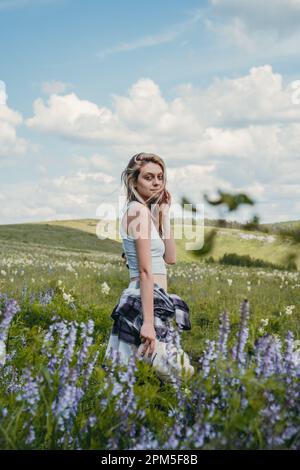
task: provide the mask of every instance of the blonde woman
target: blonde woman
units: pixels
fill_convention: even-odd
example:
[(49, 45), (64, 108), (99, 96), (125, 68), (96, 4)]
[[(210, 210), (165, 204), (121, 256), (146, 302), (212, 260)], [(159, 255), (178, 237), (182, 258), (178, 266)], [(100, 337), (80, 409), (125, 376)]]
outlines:
[(189, 307), (177, 294), (168, 294), (166, 265), (176, 263), (176, 249), (170, 222), (169, 211), (172, 197), (166, 187), (166, 169), (162, 158), (157, 155), (149, 153), (139, 153), (132, 157), (121, 176), (126, 192), (126, 205), (120, 221), (120, 233), (130, 277), (129, 286), (122, 293), (118, 303), (114, 309), (111, 316), (114, 322), (104, 358), (117, 358), (122, 362), (127, 364), (131, 356), (145, 360), (154, 366), (160, 377), (167, 379), (182, 367), (179, 352), (184, 356), (184, 368), (192, 375), (194, 371), (180, 345), (179, 336), (172, 321), (175, 320), (179, 329), (190, 329)]

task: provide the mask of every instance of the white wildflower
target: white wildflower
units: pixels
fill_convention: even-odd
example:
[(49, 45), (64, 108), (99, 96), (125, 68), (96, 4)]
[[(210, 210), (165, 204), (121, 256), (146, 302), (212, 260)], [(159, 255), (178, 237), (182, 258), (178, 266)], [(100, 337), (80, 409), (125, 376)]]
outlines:
[(66, 270), (70, 272), (74, 272), (75, 270), (71, 264), (70, 263), (66, 266)]
[(110, 290), (110, 288), (106, 282), (103, 282), (101, 286), (101, 292), (104, 294), (108, 294)]
[(269, 321), (269, 319), (267, 318), (265, 319), (261, 319), (259, 328), (258, 329), (259, 334), (263, 334), (265, 333), (265, 329), (264, 328), (268, 325)]
[(285, 313), (286, 315), (290, 315), (292, 314), (294, 309), (295, 309), (295, 305), (288, 305), (290, 306), (286, 306), (285, 309)]
[(70, 295), (72, 294), (68, 294), (65, 292), (63, 292), (63, 297), (64, 299), (68, 304), (74, 301), (74, 298)]

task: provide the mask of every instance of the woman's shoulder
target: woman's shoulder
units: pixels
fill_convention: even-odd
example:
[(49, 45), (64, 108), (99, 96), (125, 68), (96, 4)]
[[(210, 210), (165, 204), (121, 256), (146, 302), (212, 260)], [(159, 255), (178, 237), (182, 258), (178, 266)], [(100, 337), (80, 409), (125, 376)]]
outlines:
[(130, 208), (130, 212), (133, 212), (138, 211), (143, 213), (144, 212), (146, 213), (148, 209), (145, 205), (138, 201), (134, 200), (135, 201), (130, 201), (127, 205), (127, 209)]
[(132, 200), (134, 201), (129, 201), (127, 204), (127, 206), (134, 205), (140, 206), (144, 207), (145, 205), (140, 202), (136, 200)]

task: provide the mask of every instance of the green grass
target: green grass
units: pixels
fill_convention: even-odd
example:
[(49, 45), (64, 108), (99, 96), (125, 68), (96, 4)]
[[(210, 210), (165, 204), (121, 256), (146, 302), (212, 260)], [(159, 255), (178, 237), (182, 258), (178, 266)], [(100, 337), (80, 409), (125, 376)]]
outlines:
[[(59, 279), (63, 281), (67, 291), (72, 291), (86, 308), (92, 305), (103, 310), (108, 318), (122, 291), (128, 285), (129, 274), (121, 259), (121, 244), (115, 240), (100, 240), (91, 232), (91, 220), (84, 224), (80, 220), (81, 229), (63, 226), (62, 222), (58, 225), (52, 224), (24, 224), (0, 226), (0, 267), (7, 275), (0, 274), (0, 291), (8, 293), (12, 297), (20, 298), (22, 289), (26, 284), (33, 293), (44, 290)], [(205, 339), (216, 335), (218, 328), (218, 317), (223, 309), (227, 309), (235, 322), (238, 318), (239, 305), (245, 296), (249, 298), (252, 312), (253, 326), (258, 327), (261, 318), (270, 317), (270, 327), (283, 334), (291, 326), (298, 337), (300, 333), (299, 288), (296, 287), (299, 282), (298, 273), (290, 273), (258, 268), (244, 268), (207, 264), (184, 250), (184, 240), (177, 240), (178, 260), (175, 266), (168, 266), (168, 290), (182, 296), (190, 306), (193, 327), (191, 332), (184, 332), (183, 339), (189, 352), (196, 357), (203, 347)], [(236, 237), (240, 230), (221, 229), (212, 255), (217, 258), (226, 252), (235, 252), (239, 254), (246, 254), (272, 262), (279, 262), (281, 256), (287, 251), (287, 246), (281, 246), (278, 242), (270, 244), (255, 240), (243, 240)], [(287, 318), (280, 316), (286, 306), (293, 304), (298, 307), (292, 318)], [(100, 285), (106, 281), (110, 287), (109, 295), (102, 294)], [(247, 281), (251, 282), (251, 292), (247, 288)], [(232, 287), (229, 286), (227, 279), (233, 279)], [(104, 333), (107, 339), (109, 327)]]
[[(109, 238), (102, 240), (97, 237), (96, 232), (97, 225), (99, 221), (95, 219), (80, 219), (78, 220), (72, 220), (31, 223), (25, 224), (0, 225), (0, 241), (7, 241), (18, 242), (40, 246), (58, 247), (61, 249), (67, 249), (76, 250), (84, 252), (98, 252), (116, 254), (121, 254), (122, 250), (121, 241), (118, 234), (118, 225), (114, 234)], [(208, 256), (213, 256), (216, 261), (227, 252), (234, 252), (240, 255), (248, 255), (252, 257), (257, 258), (277, 264), (283, 264), (286, 256), (291, 246), (288, 240), (284, 242), (274, 235), (276, 241), (269, 243), (265, 240), (258, 240), (254, 239), (248, 240), (241, 238), (240, 234), (253, 235), (257, 237), (267, 237), (259, 231), (250, 231), (235, 229), (231, 229), (221, 228), (218, 232), (213, 250)], [(176, 239), (177, 257), (178, 261), (197, 261), (197, 257), (190, 252), (186, 251), (185, 244), (190, 240), (182, 239)], [(300, 268), (300, 253), (296, 263), (299, 270)], [(205, 233), (207, 233), (214, 227), (205, 227)]]
[[(109, 239), (103, 240), (97, 238), (94, 231), (89, 231), (85, 229), (69, 226), (64, 226), (63, 224), (45, 223), (40, 223), (36, 224), (22, 224), (0, 225), (0, 243), (6, 241), (19, 242), (25, 244), (41, 246), (52, 248), (68, 249), (84, 251), (92, 251), (110, 253), (120, 253), (120, 244), (114, 240)], [(86, 222), (85, 227), (88, 227)]]
[[(112, 448), (107, 444), (109, 436), (115, 438), (123, 418), (122, 411), (114, 408), (118, 403), (118, 397), (112, 396), (111, 389), (106, 390), (107, 378), (100, 366), (103, 358), (112, 325), (111, 313), (124, 289), (128, 286), (129, 274), (121, 258), (121, 245), (117, 238), (113, 240), (99, 240), (95, 234), (96, 221), (68, 221), (0, 226), (0, 291), (19, 302), (22, 310), (14, 317), (9, 331), (8, 353), (17, 353), (13, 357), (14, 365), (20, 373), (27, 367), (45, 371), (48, 359), (40, 352), (44, 335), (53, 322), (53, 318), (83, 322), (93, 319), (95, 323), (93, 353), (99, 350), (99, 356), (91, 384), (78, 412), (74, 434), (82, 436), (87, 417), (91, 414), (97, 416), (97, 425), (86, 436), (82, 447), (87, 449)], [(182, 345), (197, 370), (199, 358), (205, 349), (206, 340), (218, 339), (219, 316), (225, 309), (229, 314), (231, 329), (229, 348), (233, 345), (238, 330), (240, 315), (239, 308), (243, 299), (247, 298), (250, 304), (249, 343), (250, 350), (256, 338), (266, 333), (277, 334), (282, 340), (290, 329), (300, 340), (300, 273), (258, 268), (246, 268), (205, 263), (184, 250), (184, 240), (177, 240), (178, 260), (176, 264), (168, 266), (168, 292), (178, 294), (189, 306), (192, 329), (182, 333)], [(22, 402), (16, 401), (16, 393), (6, 392), (6, 377), (0, 384), (0, 409), (7, 408), (8, 412), (0, 431), (0, 448), (11, 449), (30, 448), (30, 444), (25, 444), (29, 428), (22, 425), (33, 420), (38, 434), (34, 448), (72, 448), (76, 443), (58, 443), (56, 426), (52, 419), (51, 404), (58, 392), (44, 384), (40, 388), (44, 395), (37, 412), (32, 416), (24, 411)], [(140, 378), (135, 387), (136, 396), (146, 414), (146, 425), (163, 441), (167, 426), (174, 427), (168, 414), (176, 400), (175, 392), (167, 386), (161, 387), (153, 372), (142, 363)], [(250, 408), (245, 413), (240, 407), (240, 391), (238, 390), (225, 414), (218, 411), (216, 418), (224, 430), (227, 448), (243, 447), (244, 443), (243, 436), (251, 429), (255, 431), (264, 403), (262, 399), (263, 386), (250, 375), (247, 386)], [(278, 243), (268, 244), (264, 241), (240, 239), (237, 235), (240, 230), (220, 229), (212, 256), (219, 257), (227, 251), (246, 254), (273, 262), (288, 251), (288, 245)], [(137, 421), (134, 412), (127, 424), (127, 432), (120, 431), (118, 448), (126, 448), (128, 432)], [(50, 287), (56, 287), (56, 298), (46, 306), (40, 304), (39, 295)], [(73, 296), (76, 309), (70, 308), (58, 287), (58, 280), (65, 291)], [(206, 385), (200, 385), (197, 390), (207, 386), (208, 395), (215, 396), (218, 392), (209, 380)], [(109, 287), (109, 293), (102, 291), (104, 281)], [(268, 324), (261, 330), (262, 319), (268, 319)], [(23, 288), (27, 287), (27, 301), (23, 295)], [(214, 441), (207, 444), (207, 448), (214, 448)], [(126, 409), (127, 391), (122, 406)], [(254, 440), (256, 447), (264, 444)], [(10, 366), (5, 373), (10, 375)]]

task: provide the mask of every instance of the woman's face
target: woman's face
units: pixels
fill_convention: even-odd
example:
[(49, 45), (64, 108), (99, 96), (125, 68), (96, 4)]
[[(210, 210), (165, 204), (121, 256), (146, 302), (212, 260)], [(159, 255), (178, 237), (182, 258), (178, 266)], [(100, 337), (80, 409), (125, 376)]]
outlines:
[(163, 177), (163, 171), (160, 165), (152, 162), (147, 162), (141, 169), (137, 181), (136, 188), (139, 193), (145, 200), (152, 196), (163, 188), (164, 184)]

